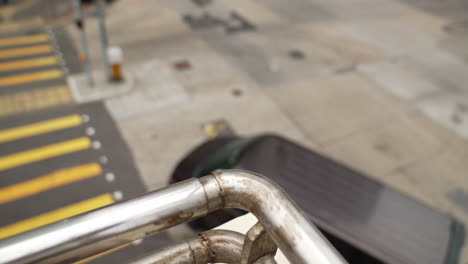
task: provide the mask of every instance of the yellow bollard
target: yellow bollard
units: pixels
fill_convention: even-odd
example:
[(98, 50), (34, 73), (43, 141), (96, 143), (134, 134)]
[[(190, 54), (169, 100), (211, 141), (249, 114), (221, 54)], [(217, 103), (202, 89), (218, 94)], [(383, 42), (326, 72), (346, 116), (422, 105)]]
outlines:
[(122, 67), (123, 57), (123, 53), (121, 48), (117, 46), (112, 46), (108, 48), (108, 54), (110, 66), (111, 78), (112, 81), (122, 81), (123, 79), (123, 71)]

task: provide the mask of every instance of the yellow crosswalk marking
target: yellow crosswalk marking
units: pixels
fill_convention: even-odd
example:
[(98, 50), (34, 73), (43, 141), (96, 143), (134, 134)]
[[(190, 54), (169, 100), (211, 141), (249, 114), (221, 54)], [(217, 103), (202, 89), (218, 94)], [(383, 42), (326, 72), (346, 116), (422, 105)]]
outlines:
[(62, 85), (47, 88), (43, 88), (26, 91), (0, 96), (0, 117), (24, 112), (35, 111), (54, 106), (73, 102), (72, 94), (67, 86)]
[(53, 46), (49, 45), (35, 45), (37, 46), (19, 48), (0, 50), (0, 59), (12, 58), (17, 57), (27, 56), (34, 55), (50, 53), (53, 51)]
[(124, 248), (130, 245), (130, 243), (126, 244), (125, 244), (100, 253), (82, 260), (72, 263), (75, 264), (83, 264), (87, 263), (96, 259), (112, 253), (119, 250)]
[(99, 196), (86, 200), (55, 210), (27, 219), (2, 227), (0, 227), (0, 239), (2, 239), (24, 232), (58, 221), (83, 213), (108, 205), (113, 203), (113, 199), (111, 194), (104, 194)]
[(36, 43), (47, 42), (49, 39), (47, 34), (33, 34), (35, 35), (22, 36), (12, 37), (0, 38), (0, 47), (19, 45), (31, 44)]
[(59, 170), (50, 174), (38, 177), (34, 179), (12, 185), (4, 188), (0, 188), (0, 205), (46, 191), (58, 187), (75, 182), (100, 175), (102, 173), (102, 169), (100, 165), (96, 163), (90, 163), (65, 169)]
[(44, 81), (52, 79), (56, 79), (62, 77), (63, 75), (62, 71), (58, 70), (49, 70), (47, 71), (43, 71), (31, 73), (21, 74), (16, 75), (7, 77), (0, 78), (0, 87), (22, 84), (33, 82)]
[(83, 137), (74, 139), (29, 150), (12, 154), (6, 156), (0, 157), (0, 171), (1, 171), (27, 164), (66, 154), (83, 150), (90, 148), (91, 144), (91, 140), (87, 137)]
[(0, 143), (3, 143), (16, 140), (34, 136), (51, 132), (68, 128), (79, 126), (82, 124), (82, 119), (80, 115), (72, 115), (63, 117), (44, 121), (22, 126), (11, 128), (4, 130), (0, 130)]
[(0, 72), (5, 72), (24, 69), (28, 69), (46, 66), (57, 65), (59, 62), (58, 58), (54, 56), (45, 56), (47, 57), (33, 58), (35, 59), (20, 60), (2, 63), (0, 63)]

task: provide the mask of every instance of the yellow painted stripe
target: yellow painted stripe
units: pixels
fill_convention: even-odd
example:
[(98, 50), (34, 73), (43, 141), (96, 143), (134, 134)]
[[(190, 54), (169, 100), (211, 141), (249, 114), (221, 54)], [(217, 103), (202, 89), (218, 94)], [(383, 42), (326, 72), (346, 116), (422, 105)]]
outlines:
[(47, 42), (49, 39), (47, 34), (36, 34), (34, 35), (22, 36), (14, 37), (0, 38), (0, 47), (19, 45), (31, 44), (36, 43)]
[(46, 66), (55, 65), (59, 63), (59, 61), (57, 57), (53, 56), (48, 56), (44, 57), (36, 58), (32, 59), (20, 60), (3, 63), (0, 63), (0, 72), (4, 72), (17, 70), (34, 68)]
[(41, 147), (1, 157), (0, 158), (0, 171), (5, 170), (19, 166), (34, 162), (70, 153), (86, 149), (91, 146), (91, 140), (87, 137), (83, 137)]
[(18, 57), (26, 56), (50, 53), (53, 51), (53, 46), (49, 45), (38, 45), (36, 46), (19, 48), (0, 50), (0, 59), (2, 59)]
[(55, 106), (74, 102), (70, 89), (65, 85), (60, 85), (46, 88), (36, 89), (4, 95), (0, 97), (0, 117), (19, 113), (35, 111)]
[(0, 87), (4, 86), (8, 86), (28, 83), (33, 82), (44, 81), (52, 79), (56, 79), (62, 77), (63, 75), (62, 71), (58, 70), (49, 70), (45, 71), (41, 71), (32, 73), (20, 74), (7, 77), (0, 78)]
[(82, 124), (82, 119), (80, 115), (72, 115), (63, 117), (44, 121), (22, 126), (12, 128), (4, 130), (0, 130), (0, 143), (3, 143), (16, 140), (34, 136), (51, 132), (68, 128), (79, 126)]
[(119, 250), (124, 248), (130, 245), (130, 243), (119, 246), (117, 247), (100, 253), (82, 260), (72, 263), (75, 264), (83, 264), (87, 263), (96, 259), (112, 253)]
[(55, 210), (42, 214), (35, 216), (31, 218), (16, 222), (16, 223), (2, 227), (0, 227), (0, 239), (2, 239), (24, 232), (55, 222), (92, 210), (108, 205), (113, 203), (112, 194), (104, 194), (99, 196), (86, 200)]
[(34, 179), (9, 186), (4, 188), (0, 188), (0, 205), (36, 194), (61, 186), (82, 180), (100, 175), (102, 173), (102, 169), (98, 163), (90, 163), (65, 169), (59, 170), (50, 174), (38, 177)]

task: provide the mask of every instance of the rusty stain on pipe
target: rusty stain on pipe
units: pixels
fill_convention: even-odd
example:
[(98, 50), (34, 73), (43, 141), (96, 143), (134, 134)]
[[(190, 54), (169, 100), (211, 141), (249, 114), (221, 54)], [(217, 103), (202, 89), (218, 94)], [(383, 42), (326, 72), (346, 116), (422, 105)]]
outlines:
[(130, 263), (133, 264), (188, 264), (211, 263), (239, 263), (244, 240), (244, 235), (236, 232), (224, 230), (213, 230), (201, 233), (196, 238), (164, 248), (141, 259)]

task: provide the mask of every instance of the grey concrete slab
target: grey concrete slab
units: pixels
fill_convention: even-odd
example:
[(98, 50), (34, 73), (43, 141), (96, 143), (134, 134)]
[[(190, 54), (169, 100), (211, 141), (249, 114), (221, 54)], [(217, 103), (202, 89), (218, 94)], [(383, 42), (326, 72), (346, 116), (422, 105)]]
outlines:
[(279, 0), (260, 0), (259, 3), (274, 11), (276, 13), (283, 17), (288, 21), (295, 23), (301, 23), (313, 21), (328, 21), (333, 19), (333, 15), (327, 9), (323, 8), (312, 1), (304, 0), (291, 0), (287, 2)]
[(167, 65), (157, 60), (153, 61), (149, 61), (144, 64), (136, 65), (132, 68), (132, 72), (135, 76), (135, 84), (129, 92), (117, 95), (105, 101), (106, 108), (107, 107), (115, 119), (125, 119), (161, 109), (173, 105), (178, 105), (184, 103), (189, 100), (189, 95), (179, 83), (175, 81), (172, 71)]
[[(197, 32), (201, 38), (209, 43), (210, 47), (227, 57), (231, 58), (233, 62), (239, 65), (243, 69), (248, 72), (251, 77), (261, 82), (269, 83), (278, 81), (281, 77), (280, 73), (270, 70), (271, 58), (266, 57), (263, 53), (261, 48), (259, 48), (245, 40), (250, 36), (256, 34), (252, 32), (248, 32), (240, 34), (235, 34), (227, 35), (223, 26), (211, 26)], [(223, 8), (218, 4), (211, 4), (203, 8), (196, 7), (191, 1), (170, 1), (169, 5), (182, 16), (190, 15), (195, 16), (201, 16), (205, 13), (211, 15), (217, 19), (227, 19), (232, 11), (227, 8)]]
[(466, 1), (460, 0), (450, 0), (441, 2), (436, 0), (398, 0), (401, 2), (406, 4), (410, 6), (432, 14), (444, 17), (451, 19), (465, 19), (468, 8)]
[[(225, 57), (214, 52), (197, 52), (195, 51), (190, 54), (182, 54), (164, 59), (160, 62), (168, 65), (165, 67), (171, 67), (172, 77), (176, 79), (184, 89), (190, 92), (194, 89), (202, 89), (216, 83), (222, 83), (226, 81), (240, 79), (248, 78), (244, 71), (236, 67), (236, 65), (225, 59)], [(177, 63), (186, 61), (190, 64), (190, 68), (185, 70), (178, 70), (173, 66)]]
[[(196, 14), (201, 14), (206, 10), (209, 8), (220, 8), (221, 6), (221, 11), (223, 6), (216, 3), (216, 1), (212, 1), (205, 5), (201, 6), (202, 5), (197, 5), (194, 1), (188, 0), (174, 0), (176, 1), (166, 0), (168, 1), (164, 1), (165, 5), (175, 10), (181, 14), (185, 14), (189, 13)], [(226, 9), (223, 10), (226, 11)]]
[(431, 36), (424, 32), (411, 27), (405, 26), (398, 21), (383, 18), (381, 19), (374, 19), (371, 24), (367, 21), (360, 21), (352, 23), (342, 22), (337, 25), (341, 31), (347, 34), (351, 37), (375, 49), (381, 53), (387, 58), (391, 58), (403, 56), (413, 56), (419, 54), (423, 56), (434, 51), (437, 44), (437, 41)]
[(452, 211), (463, 212), (464, 208), (450, 198), (450, 194), (457, 190), (461, 189), (465, 191), (468, 189), (468, 183), (466, 178), (468, 151), (468, 146), (465, 141), (456, 140), (450, 143), (446, 144), (438, 151), (429, 155), (425, 159), (421, 159), (399, 169), (400, 172), (419, 186), (415, 187), (424, 193), (434, 195), (433, 197), (427, 197), (426, 200), (435, 200), (435, 205), (445, 211)]
[(468, 81), (468, 76), (466, 73), (468, 70), (468, 64), (463, 59), (443, 50), (433, 50), (430, 56), (423, 54), (414, 54), (407, 58), (401, 59), (402, 63), (406, 63), (414, 65), (416, 64), (418, 68), (426, 74), (427, 78), (437, 82), (439, 86), (445, 90), (450, 91), (461, 92), (463, 93), (468, 91), (466, 84)]
[(349, 36), (343, 32), (339, 30), (339, 26), (331, 23), (307, 23), (298, 25), (299, 30), (305, 37), (318, 46), (325, 47), (331, 51), (343, 60), (343, 64), (355, 65), (366, 64), (371, 64), (383, 61), (384, 60), (384, 56), (374, 49), (362, 42)]
[[(213, 48), (218, 52), (228, 58), (240, 68), (247, 72), (249, 76), (262, 86), (266, 87), (270, 87), (276, 84), (291, 81), (295, 81), (332, 74), (334, 72), (340, 69), (348, 67), (353, 64), (352, 60), (340, 58), (333, 50), (312, 40), (299, 31), (292, 30), (286, 26), (284, 27), (264, 27), (261, 32), (254, 32), (231, 35), (221, 38), (218, 31), (206, 31), (200, 34), (209, 44)], [(300, 59), (294, 59), (289, 54), (294, 51), (298, 51), (304, 54), (304, 57)]]
[(229, 9), (241, 14), (255, 25), (261, 28), (261, 26), (271, 24), (280, 24), (286, 21), (278, 14), (271, 10), (260, 2), (256, 2), (248, 0), (240, 0), (236, 1), (224, 0), (219, 0), (216, 2), (220, 2)]
[(267, 85), (283, 81), (285, 77), (283, 73), (279, 71), (278, 66), (274, 59), (266, 54), (263, 49), (248, 41), (248, 35), (252, 35), (257, 33), (245, 33), (241, 35), (231, 35), (226, 38), (220, 38), (217, 31), (206, 31), (200, 34), (209, 43), (212, 48), (231, 60), (236, 66), (241, 68), (248, 73), (251, 78), (255, 80), (260, 84)]
[(462, 60), (466, 63), (468, 62), (468, 52), (466, 48), (468, 44), (468, 34), (465, 32), (461, 34), (457, 33), (458, 34), (451, 34), (449, 38), (448, 38), (441, 43), (441, 47), (442, 47)]
[[(340, 58), (334, 53), (340, 48), (332, 50), (315, 39), (311, 36), (304, 35), (304, 32), (297, 31), (286, 24), (280, 26), (276, 25), (273, 27), (263, 27), (257, 32), (245, 33), (232, 36), (227, 36), (221, 31), (216, 28), (206, 29), (198, 34), (213, 48), (223, 55), (228, 57), (241, 68), (246, 70), (252, 78), (264, 85), (271, 85), (275, 83), (306, 78), (312, 75), (320, 75), (346, 68), (355, 63), (355, 58), (348, 60)], [(287, 54), (292, 50), (300, 50), (306, 54), (306, 59), (300, 62), (292, 60)], [(190, 12), (190, 4), (185, 1), (179, 1), (178, 5), (172, 4), (177, 11), (182, 15), (186, 12)], [(186, 3), (184, 7), (180, 7), (182, 3)]]
[(404, 109), (403, 104), (401, 109), (392, 106), (399, 105), (399, 101), (389, 97), (371, 82), (361, 75), (356, 73), (348, 73), (340, 75), (331, 76), (320, 79), (304, 81), (292, 84), (280, 85), (267, 91), (275, 98), (275, 102), (281, 106), (299, 126), (303, 127), (309, 137), (313, 138), (322, 144), (332, 143), (344, 137), (360, 131), (364, 131), (383, 124), (397, 117)]
[(358, 133), (329, 144), (326, 147), (328, 153), (351, 166), (376, 177), (385, 175), (397, 169), (405, 166), (436, 152), (446, 144), (446, 139), (433, 134), (429, 131), (426, 131), (423, 125), (414, 118), (404, 117), (388, 121), (383, 124)]
[(407, 5), (398, 1), (390, 0), (355, 0), (351, 1), (331, 0), (313, 0), (314, 4), (326, 10), (332, 17), (331, 23), (340, 22), (350, 23), (357, 22), (369, 22), (382, 19), (390, 19), (399, 16), (410, 9)]
[(461, 136), (468, 139), (468, 97), (466, 93), (448, 93), (437, 93), (417, 100), (417, 107), (435, 121), (444, 126), (456, 132)]
[[(270, 61), (269, 69), (274, 73), (280, 73), (285, 76), (285, 81), (294, 81), (333, 74), (337, 70), (351, 66), (355, 61), (339, 55), (335, 50), (327, 45), (316, 40), (312, 35), (306, 34), (300, 30), (291, 29), (287, 24), (280, 26), (266, 26), (257, 34), (244, 35), (247, 41), (254, 44), (256, 48), (266, 53)], [(303, 54), (302, 58), (295, 58), (290, 54), (294, 52), (299, 52)]]
[(406, 100), (414, 100), (429, 94), (439, 92), (440, 88), (422, 75), (415, 69), (410, 68), (400, 64), (397, 61), (393, 63), (389, 62), (359, 65), (358, 70), (392, 94)]
[(448, 19), (429, 13), (419, 10), (420, 9), (409, 8), (409, 9), (401, 13), (393, 19), (403, 24), (406, 26), (411, 27), (426, 33), (435, 38), (439, 43), (444, 41), (448, 36), (447, 32), (447, 28), (452, 22)]

